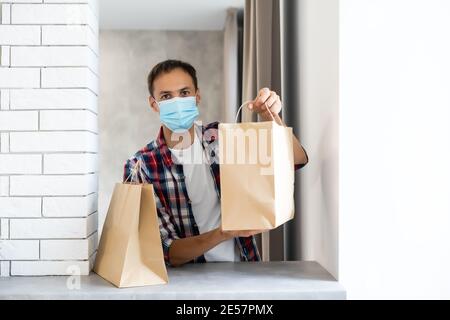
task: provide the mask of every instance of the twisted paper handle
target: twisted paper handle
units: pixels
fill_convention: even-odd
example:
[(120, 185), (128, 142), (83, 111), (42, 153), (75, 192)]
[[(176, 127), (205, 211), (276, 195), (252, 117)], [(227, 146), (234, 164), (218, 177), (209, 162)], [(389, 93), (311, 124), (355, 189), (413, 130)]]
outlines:
[[(145, 180), (144, 178), (145, 174), (143, 170), (142, 171), (142, 166), (146, 166), (144, 165), (141, 159), (138, 159), (134, 166), (131, 170), (130, 173), (124, 182), (124, 183), (128, 182), (129, 178), (131, 183), (134, 182), (139, 183), (138, 175), (140, 175), (141, 179), (141, 180), (144, 184)], [(130, 178), (131, 176), (131, 180)]]
[[(245, 102), (238, 108), (235, 119), (235, 123), (237, 123), (238, 117), (240, 112), (243, 107), (244, 106), (252, 102), (253, 102), (253, 100), (249, 100)], [(265, 105), (274, 122), (276, 122), (275, 119), (272, 114), (270, 110), (266, 104)]]

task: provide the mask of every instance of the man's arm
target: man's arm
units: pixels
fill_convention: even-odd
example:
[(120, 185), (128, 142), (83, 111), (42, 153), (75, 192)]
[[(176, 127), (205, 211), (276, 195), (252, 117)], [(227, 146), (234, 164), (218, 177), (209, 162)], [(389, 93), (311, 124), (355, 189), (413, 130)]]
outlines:
[(224, 231), (219, 228), (217, 228), (200, 235), (174, 240), (169, 249), (169, 260), (171, 265), (176, 267), (188, 262), (200, 256), (222, 242), (237, 237), (248, 237), (263, 232), (261, 231)]
[[(247, 106), (251, 110), (257, 112), (264, 121), (270, 121), (274, 119), (279, 125), (287, 126), (279, 116), (279, 112), (281, 111), (281, 102), (280, 98), (276, 93), (267, 88), (262, 88), (259, 92), (257, 97)], [(308, 157), (305, 152), (301, 144), (295, 135), (293, 137), (293, 142), (294, 164), (299, 165), (305, 165), (308, 161)]]
[[(305, 164), (308, 162), (308, 158), (300, 142), (297, 137), (293, 134), (293, 146), (294, 160), (294, 164), (298, 165), (301, 164)], [(286, 127), (286, 125), (282, 119), (280, 118), (278, 114), (273, 117), (278, 124)], [(263, 114), (261, 114), (261, 116), (265, 121), (269, 121), (273, 119), (269, 115), (267, 116), (271, 119), (265, 119)]]

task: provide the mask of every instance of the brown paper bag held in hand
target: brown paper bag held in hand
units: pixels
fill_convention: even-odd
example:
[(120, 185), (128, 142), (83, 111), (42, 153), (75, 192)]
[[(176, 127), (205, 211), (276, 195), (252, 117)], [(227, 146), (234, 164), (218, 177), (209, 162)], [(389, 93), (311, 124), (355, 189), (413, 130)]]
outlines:
[[(128, 177), (125, 183), (116, 183), (113, 193), (103, 229), (94, 267), (94, 272), (118, 287), (126, 287), (150, 285), (164, 284), (168, 283), (168, 278), (163, 255), (158, 220), (152, 184), (127, 183)], [(132, 181), (139, 181), (135, 178), (139, 171), (142, 175), (142, 161), (138, 161), (130, 176)]]
[[(274, 121), (225, 124), (219, 124), (219, 148), (222, 230), (269, 230), (277, 227), (294, 217), (294, 165), (292, 128), (279, 125)], [(238, 111), (245, 105), (245, 102)]]

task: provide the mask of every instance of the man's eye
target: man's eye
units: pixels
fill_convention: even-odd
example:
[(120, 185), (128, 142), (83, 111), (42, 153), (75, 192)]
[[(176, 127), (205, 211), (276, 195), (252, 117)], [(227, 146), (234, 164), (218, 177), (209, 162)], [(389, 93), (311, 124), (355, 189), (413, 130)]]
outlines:
[(165, 100), (170, 99), (170, 95), (168, 94), (161, 96), (161, 100)]
[(181, 95), (185, 96), (189, 95), (189, 91), (185, 90), (187, 91), (183, 91), (182, 90)]

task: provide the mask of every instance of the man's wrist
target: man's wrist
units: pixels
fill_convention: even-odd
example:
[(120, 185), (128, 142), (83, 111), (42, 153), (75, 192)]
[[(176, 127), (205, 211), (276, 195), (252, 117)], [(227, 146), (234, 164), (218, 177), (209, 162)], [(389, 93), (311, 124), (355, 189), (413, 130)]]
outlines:
[(269, 113), (268, 111), (264, 111), (257, 114), (259, 115), (261, 121), (270, 121), (275, 120), (275, 122), (281, 125), (282, 125), (282, 121), (278, 114)]
[(263, 112), (259, 113), (259, 115), (262, 121), (271, 121), (273, 119), (269, 113), (267, 112)]
[(220, 227), (214, 230), (217, 232), (215, 232), (216, 238), (219, 244), (220, 243), (224, 241), (229, 240), (231, 237), (228, 233), (224, 232)]

